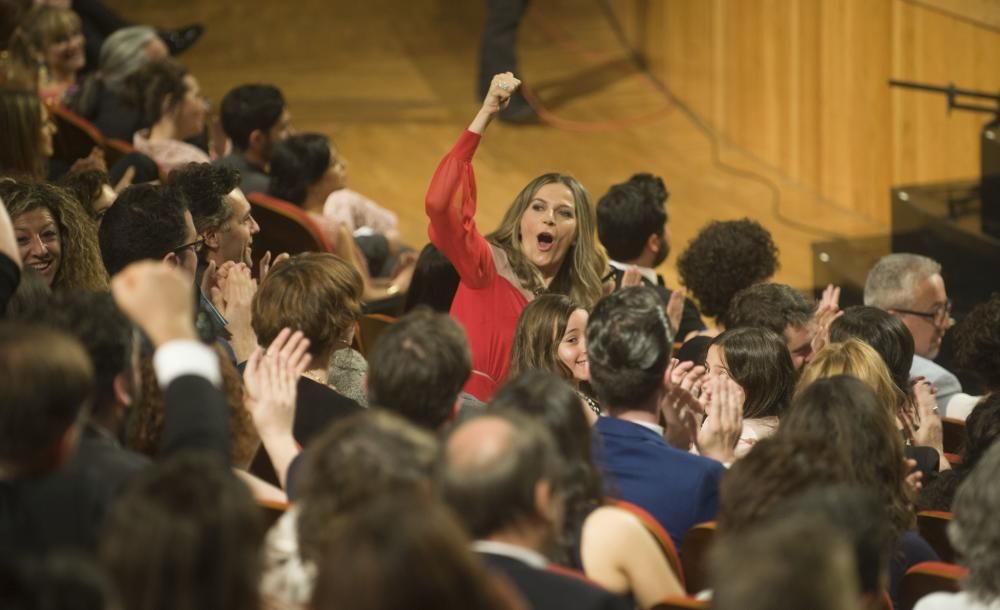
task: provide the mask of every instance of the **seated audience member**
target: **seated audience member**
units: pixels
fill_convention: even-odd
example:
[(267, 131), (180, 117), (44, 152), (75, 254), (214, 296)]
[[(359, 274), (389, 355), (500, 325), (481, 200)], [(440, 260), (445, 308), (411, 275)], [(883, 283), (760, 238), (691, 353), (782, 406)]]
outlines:
[(0, 133), (4, 134), (0, 141), (0, 177), (10, 177), (20, 180), (39, 182), (45, 180), (48, 175), (48, 160), (53, 156), (53, 137), (57, 130), (50, 118), (47, 110), (34, 91), (4, 87), (0, 87)]
[(455, 518), (446, 508), (422, 495), (413, 496), (402, 493), (391, 493), (374, 499), (368, 505), (333, 520), (318, 570), (317, 587), (310, 607), (316, 610), (409, 610), (415, 608), (442, 610), (515, 610), (521, 607), (520, 599), (508, 585), (488, 573), (469, 548), (469, 543)]
[(131, 143), (135, 133), (144, 127), (141, 113), (135, 108), (126, 103), (127, 94), (127, 80), (149, 63), (165, 60), (169, 55), (168, 48), (153, 28), (145, 26), (129, 26), (118, 30), (109, 36), (100, 47), (98, 71), (86, 78), (81, 86), (80, 95), (73, 101), (73, 108), (77, 113), (91, 121), (105, 137)]
[[(270, 270), (254, 295), (252, 306), (252, 326), (260, 346), (269, 345), (285, 327), (301, 331), (309, 342), (308, 353), (311, 357), (310, 368), (298, 379), (293, 434), (300, 446), (308, 446), (309, 441), (335, 420), (359, 412), (360, 406), (328, 386), (328, 368), (335, 352), (349, 346), (353, 338), (354, 326), (361, 309), (362, 280), (356, 270), (344, 260), (328, 253), (304, 253), (291, 258)], [(274, 469), (265, 446), (254, 460), (250, 472), (273, 484), (284, 480), (284, 468)]]
[(230, 90), (223, 98), (220, 109), (220, 117), (223, 130), (232, 144), (231, 153), (217, 160), (216, 163), (239, 171), (241, 179), (240, 188), (245, 193), (261, 192), (266, 194), (270, 189), (269, 166), (275, 145), (287, 138), (291, 134), (290, 123), (291, 117), (281, 91), (273, 85), (261, 84), (245, 84)]
[[(844, 375), (836, 375), (812, 380), (805, 378), (788, 415), (783, 421), (779, 435), (788, 434), (809, 436), (815, 443), (826, 444), (843, 452), (847, 462), (846, 481), (876, 493), (892, 527), (894, 547), (890, 565), (890, 593), (895, 605), (898, 601), (899, 584), (906, 569), (922, 561), (937, 561), (938, 557), (927, 543), (914, 529), (916, 522), (911, 484), (907, 481), (908, 470), (903, 449), (903, 441), (896, 428), (892, 415), (869, 385), (855, 377)], [(824, 347), (810, 367), (820, 362)]]
[(708, 377), (717, 376), (727, 377), (736, 382), (743, 391), (745, 399), (743, 406), (743, 429), (736, 450), (736, 458), (742, 457), (761, 439), (773, 435), (778, 427), (780, 419), (788, 410), (795, 387), (796, 373), (787, 349), (780, 336), (765, 328), (745, 327), (727, 330), (713, 339), (706, 360), (706, 373)]
[(895, 421), (897, 427), (907, 443), (906, 457), (916, 460), (918, 469), (930, 477), (939, 470), (950, 468), (943, 456), (943, 425), (936, 411), (936, 405), (929, 382), (921, 382), (912, 386), (912, 398), (895, 384), (884, 360), (872, 347), (858, 339), (849, 338), (844, 341), (831, 343), (817, 352), (813, 360), (803, 371), (799, 380), (797, 392), (801, 390), (817, 379), (841, 375), (849, 375), (861, 380), (873, 390), (886, 411)]
[(107, 288), (107, 276), (101, 264), (95, 225), (77, 201), (66, 190), (49, 185), (5, 182), (0, 184), (0, 194), (12, 219), (21, 259), (25, 265), (33, 267), (54, 290), (103, 290)]
[(205, 129), (205, 119), (208, 107), (197, 80), (182, 65), (171, 60), (149, 63), (129, 78), (130, 100), (141, 111), (143, 123), (151, 127), (137, 131), (133, 138), (133, 144), (136, 150), (151, 157), (165, 174), (190, 163), (208, 163), (211, 159), (208, 153), (185, 140), (202, 134)]
[[(955, 332), (956, 360), (960, 368), (973, 374), (982, 383), (985, 394), (992, 394), (1000, 390), (1000, 294), (995, 293), (988, 301), (978, 305), (971, 310), (957, 327)], [(964, 420), (976, 402), (967, 398), (964, 402), (956, 400), (950, 405), (946, 416)]]
[(464, 332), (456, 322), (445, 314), (415, 311), (399, 319), (382, 333), (369, 353), (368, 393), (371, 404), (393, 412), (426, 430), (439, 431), (459, 415), (463, 400), (461, 391), (471, 371), (471, 358)]
[(203, 240), (198, 236), (185, 200), (172, 189), (153, 185), (133, 185), (122, 192), (114, 204), (105, 214), (98, 231), (100, 250), (104, 265), (109, 275), (114, 275), (131, 263), (142, 260), (161, 260), (186, 272), (193, 282), (197, 264), (197, 255), (203, 247)]
[(1000, 509), (1000, 488), (997, 484), (996, 475), (1000, 470), (1000, 445), (993, 445), (958, 490), (954, 506), (954, 518), (948, 529), (949, 537), (963, 564), (969, 569), (969, 573), (961, 582), (961, 593), (934, 593), (920, 600), (916, 606), (916, 610), (988, 610), (1000, 604), (1000, 584), (998, 580), (998, 569), (1000, 542), (1000, 533), (996, 517)]
[(454, 267), (433, 244), (427, 243), (418, 255), (403, 311), (410, 311), (422, 305), (443, 313), (449, 313), (460, 280), (457, 272)]
[(682, 283), (698, 303), (702, 314), (714, 318), (717, 329), (724, 329), (728, 327), (726, 316), (733, 297), (743, 289), (755, 284), (769, 281), (779, 267), (778, 250), (769, 232), (757, 222), (748, 218), (731, 221), (714, 221), (705, 226), (687, 246), (678, 259), (677, 264)]
[(118, 494), (133, 476), (151, 463), (147, 456), (123, 448), (119, 440), (123, 435), (126, 420), (136, 399), (150, 392), (158, 392), (155, 377), (147, 387), (136, 385), (132, 364), (133, 336), (131, 323), (117, 308), (109, 293), (74, 292), (57, 294), (43, 312), (35, 312), (39, 319), (75, 337), (86, 351), (95, 370), (95, 386), (89, 414), (82, 422), (77, 450), (69, 461), (70, 468), (86, 474), (107, 490), (109, 496)]
[(119, 592), (122, 607), (137, 610), (157, 610), (165, 608), (259, 608), (260, 548), (262, 527), (259, 509), (244, 484), (213, 456), (187, 452), (166, 460), (141, 475), (125, 492), (111, 509), (99, 540), (98, 557)]
[[(635, 174), (625, 183), (614, 185), (598, 202), (596, 208), (598, 238), (607, 251), (614, 276), (616, 288), (620, 288), (626, 271), (633, 266), (638, 270), (642, 284), (656, 289), (664, 304), (668, 304), (673, 291), (667, 288), (662, 276), (655, 270), (666, 260), (670, 250), (671, 237), (667, 224), (668, 216), (665, 204), (669, 195), (661, 178), (650, 174)], [(674, 335), (682, 342), (691, 334), (706, 330), (695, 303), (685, 298), (679, 328), (674, 329)]]
[(980, 461), (983, 456), (1000, 438), (1000, 395), (990, 394), (975, 407), (966, 420), (964, 449), (959, 463), (954, 466), (952, 470), (943, 472), (924, 486), (917, 499), (918, 509), (923, 510), (951, 511), (955, 495), (960, 485), (968, 476)]
[(0, 432), (0, 487), (4, 508), (0, 517), (0, 547), (5, 557), (43, 556), (60, 548), (92, 549), (95, 544), (98, 524), (107, 502), (89, 480), (63, 471), (59, 468), (72, 454), (79, 421), (94, 387), (93, 367), (85, 351), (75, 339), (49, 328), (6, 322), (0, 325)]
[(529, 370), (515, 376), (500, 389), (490, 404), (491, 411), (512, 410), (534, 418), (552, 433), (562, 461), (570, 465), (564, 485), (565, 505), (564, 525), (557, 551), (552, 553), (559, 563), (584, 572), (590, 578), (611, 592), (635, 598), (640, 607), (649, 608), (667, 596), (683, 593), (683, 589), (656, 540), (637, 517), (624, 509), (605, 504), (600, 476), (591, 459), (591, 433), (588, 421), (580, 407), (578, 396), (569, 384), (542, 370)]
[(117, 194), (112, 187), (107, 173), (103, 171), (94, 169), (68, 174), (60, 179), (57, 184), (68, 191), (81, 205), (91, 218), (99, 225), (104, 215), (115, 201)]
[(878, 308), (865, 306), (853, 306), (844, 310), (843, 314), (831, 323), (829, 330), (829, 343), (841, 343), (853, 338), (859, 340), (873, 348), (882, 358), (895, 385), (903, 394), (911, 394), (912, 387), (909, 374), (914, 354), (914, 345), (912, 335), (900, 319)]
[(299, 206), (306, 210), (322, 231), (328, 242), (336, 245), (341, 239), (339, 232), (341, 227), (354, 237), (364, 255), (373, 276), (382, 277), (390, 275), (400, 251), (400, 244), (397, 215), (358, 193), (346, 188), (346, 164), (327, 136), (315, 133), (293, 135), (275, 145), (271, 157), (271, 175), (270, 194)]
[[(592, 384), (602, 405), (611, 416), (599, 418), (595, 426), (595, 455), (604, 475), (609, 495), (631, 502), (646, 510), (667, 530), (676, 548), (680, 548), (683, 535), (695, 524), (714, 519), (718, 506), (718, 486), (724, 467), (719, 462), (674, 448), (664, 440), (664, 429), (660, 426), (661, 404), (670, 387), (671, 338), (661, 302), (651, 289), (636, 287), (619, 290), (598, 302), (591, 315), (586, 335)], [(698, 447), (704, 455), (715, 455), (727, 463), (733, 461), (733, 449), (740, 432), (738, 424), (711, 448), (707, 442)], [(723, 412), (735, 408), (738, 414), (740, 407), (738, 403), (719, 408), (706, 422), (703, 430), (712, 431), (725, 420)], [(712, 397), (721, 400), (722, 393)]]
[(439, 475), (442, 495), (475, 541), (473, 546), (487, 566), (509, 579), (527, 601), (530, 608), (543, 609), (632, 608), (632, 603), (579, 579), (547, 570), (548, 556), (562, 529), (564, 468), (554, 442), (548, 431), (513, 413), (500, 415), (484, 415), (463, 423), (454, 429), (447, 439)]
[(438, 454), (438, 444), (430, 434), (407, 423), (399, 417), (380, 411), (369, 411), (340, 421), (323, 432), (304, 453), (301, 478), (296, 491), (295, 503), (280, 519), (267, 535), (264, 552), (264, 571), (261, 589), (266, 603), (275, 607), (307, 608), (316, 582), (317, 570), (326, 554), (331, 552), (336, 534), (331, 533), (332, 524), (345, 515), (364, 513), (379, 499), (394, 494), (428, 494), (433, 470)]
[[(783, 339), (792, 357), (796, 372), (811, 360), (813, 350), (817, 345), (817, 335), (837, 312), (836, 301), (840, 297), (831, 287), (824, 295), (824, 300), (819, 307), (809, 301), (799, 292), (784, 284), (770, 283), (759, 283), (743, 289), (732, 298), (726, 316), (728, 329), (747, 327), (767, 328)], [(828, 307), (822, 307), (834, 298), (834, 293), (837, 299)]]
[(261, 230), (252, 215), (249, 202), (239, 187), (240, 177), (236, 170), (204, 163), (192, 163), (171, 173), (168, 182), (184, 193), (197, 232), (204, 241), (201, 259), (206, 263), (214, 263), (219, 269), (227, 262), (242, 263), (248, 267), (252, 266), (252, 248), (253, 236)]
[(820, 519), (850, 543), (854, 553), (861, 596), (859, 606), (860, 610), (880, 610), (886, 607), (884, 595), (888, 580), (888, 567), (892, 546), (891, 528), (880, 508), (879, 501), (874, 493), (851, 485), (839, 484), (811, 489), (784, 502), (777, 507), (773, 519), (779, 520), (799, 516)]
[(525, 307), (519, 318), (512, 350), (511, 376), (533, 369), (547, 371), (572, 384), (588, 410), (588, 420), (594, 423), (601, 414), (601, 410), (589, 387), (590, 377), (585, 336), (589, 313), (563, 295), (540, 295)]
[(38, 66), (38, 78), (39, 96), (47, 102), (64, 103), (73, 98), (78, 91), (78, 75), (86, 63), (80, 17), (69, 7), (44, 4), (37, 5), (24, 16), (11, 40), (11, 55), (24, 66)]
[(853, 549), (847, 540), (821, 519), (800, 515), (795, 517), (771, 522), (737, 535), (721, 538), (711, 554), (712, 609), (721, 610), (771, 610), (775, 608), (822, 610), (854, 610), (858, 607), (859, 587)]
[(962, 391), (961, 385), (956, 376), (932, 361), (937, 357), (945, 332), (955, 324), (951, 314), (951, 302), (947, 297), (939, 263), (920, 254), (896, 253), (882, 257), (869, 271), (864, 287), (864, 304), (882, 309), (900, 318), (909, 330), (913, 338), (915, 351), (910, 377), (924, 377), (936, 388), (936, 400), (942, 416), (947, 416), (949, 404), (956, 396), (964, 406), (970, 399)]
[[(398, 259), (399, 249), (398, 239), (393, 244), (382, 234), (367, 232), (352, 235), (352, 228), (324, 211), (324, 205), (343, 178), (335, 176), (344, 170), (326, 136), (316, 134), (293, 135), (275, 145), (272, 154), (270, 194), (304, 208), (315, 223), (334, 252), (346, 260), (353, 262), (363, 277), (366, 302), (392, 297), (408, 291), (413, 272), (413, 260), (394, 270), (390, 269)], [(397, 272), (392, 278), (374, 279), (382, 269), (386, 275)], [(388, 211), (394, 224), (395, 215)]]

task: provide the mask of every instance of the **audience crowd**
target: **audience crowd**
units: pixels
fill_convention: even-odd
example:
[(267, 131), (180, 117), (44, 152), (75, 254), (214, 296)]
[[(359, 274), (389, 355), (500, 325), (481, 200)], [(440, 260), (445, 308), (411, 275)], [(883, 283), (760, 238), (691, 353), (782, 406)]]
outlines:
[[(12, 35), (0, 71), (0, 593), (4, 607), (89, 610), (438, 609), (890, 608), (905, 604), (910, 568), (942, 557), (941, 541), (918, 528), (918, 510), (955, 511), (948, 532), (966, 575), (957, 589), (924, 597), (920, 610), (1000, 608), (1000, 485), (1000, 400), (1000, 295), (976, 307), (956, 328), (958, 363), (982, 381), (983, 396), (965, 393), (957, 376), (934, 361), (954, 320), (940, 263), (912, 253), (887, 254), (869, 270), (862, 304), (840, 309), (840, 290), (829, 286), (817, 300), (773, 279), (781, 258), (769, 231), (753, 218), (710, 222), (676, 258), (682, 286), (668, 287), (658, 270), (671, 252), (666, 186), (659, 176), (638, 172), (595, 200), (572, 175), (544, 173), (521, 188), (496, 228), (478, 226), (474, 157), (491, 123), (512, 101), (521, 82), (510, 72), (494, 75), (480, 109), (429, 178), (425, 201), (429, 242), (419, 254), (401, 241), (397, 215), (347, 186), (344, 154), (324, 134), (293, 134), (286, 98), (273, 84), (244, 84), (227, 93), (213, 124), (196, 78), (176, 58), (180, 33), (127, 24), (106, 31), (90, 54), (91, 2), (49, 3), (7, 15), (0, 33)], [(53, 147), (53, 114), (70, 110), (90, 120), (129, 153), (108, 160), (100, 148), (74, 160)], [(298, 212), (326, 251), (260, 252), (274, 228), (254, 217), (260, 201)], [(692, 532), (712, 532), (712, 550), (691, 548)]]

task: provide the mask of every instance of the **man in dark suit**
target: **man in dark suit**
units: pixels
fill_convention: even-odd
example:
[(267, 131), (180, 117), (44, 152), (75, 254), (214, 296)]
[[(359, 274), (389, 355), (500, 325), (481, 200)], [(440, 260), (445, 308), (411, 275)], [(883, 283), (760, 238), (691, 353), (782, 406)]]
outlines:
[[(668, 216), (665, 204), (669, 195), (661, 178), (650, 174), (635, 174), (625, 183), (614, 185), (598, 202), (596, 208), (599, 239), (608, 252), (616, 289), (621, 287), (626, 271), (633, 267), (639, 273), (641, 284), (654, 288), (664, 304), (668, 303), (673, 291), (666, 287), (663, 277), (654, 269), (666, 261), (670, 248), (670, 234), (667, 225)], [(678, 328), (673, 328), (673, 335), (682, 342), (690, 335), (706, 329), (696, 305), (689, 299), (685, 298)]]
[[(591, 315), (587, 329), (588, 356), (593, 385), (603, 406), (612, 416), (598, 419), (593, 439), (595, 456), (604, 474), (609, 494), (640, 506), (655, 517), (667, 531), (678, 549), (684, 533), (694, 524), (714, 519), (719, 503), (719, 484), (724, 468), (718, 461), (694, 455), (671, 446), (664, 439), (664, 428), (660, 425), (661, 405), (671, 388), (669, 366), (672, 344), (661, 301), (648, 287), (633, 287), (620, 290), (598, 302)], [(732, 461), (732, 449), (740, 431), (720, 430), (722, 454), (717, 454), (724, 461)], [(699, 446), (703, 454), (711, 453), (706, 446)]]
[[(0, 552), (9, 557), (43, 556), (60, 548), (93, 549), (98, 529), (111, 498), (107, 487), (96, 484), (87, 473), (60, 468), (72, 454), (86, 402), (94, 390), (94, 369), (85, 350), (74, 338), (50, 328), (7, 323), (0, 325), (0, 429)], [(145, 333), (155, 350), (154, 370), (165, 399), (165, 417), (160, 456), (196, 449), (229, 466), (228, 410), (220, 389), (221, 375), (216, 354), (198, 341), (192, 321), (194, 308), (190, 296), (190, 278), (159, 263), (143, 262), (127, 268), (112, 281), (112, 291), (119, 306)]]
[(534, 610), (577, 610), (631, 608), (627, 601), (581, 579), (548, 571), (545, 552), (552, 547), (561, 528), (563, 502), (558, 483), (563, 465), (548, 431), (513, 414), (491, 415), (481, 416), (459, 425), (448, 438), (440, 476), (442, 495), (475, 540), (474, 547), (487, 565), (510, 580)]

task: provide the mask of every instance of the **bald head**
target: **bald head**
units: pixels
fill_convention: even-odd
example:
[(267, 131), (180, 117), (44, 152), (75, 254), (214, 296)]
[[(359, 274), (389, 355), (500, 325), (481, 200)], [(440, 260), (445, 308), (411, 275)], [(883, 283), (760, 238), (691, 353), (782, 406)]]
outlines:
[(540, 517), (536, 492), (539, 483), (552, 484), (558, 480), (561, 466), (554, 442), (547, 430), (515, 413), (480, 416), (457, 427), (447, 439), (444, 454), (444, 462), (440, 472), (442, 494), (474, 538), (487, 538), (505, 529), (527, 522), (537, 521)]

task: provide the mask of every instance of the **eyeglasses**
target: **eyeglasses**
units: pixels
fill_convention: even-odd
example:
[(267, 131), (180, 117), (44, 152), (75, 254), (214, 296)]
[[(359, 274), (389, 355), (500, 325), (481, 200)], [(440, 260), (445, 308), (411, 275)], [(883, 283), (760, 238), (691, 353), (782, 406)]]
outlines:
[(892, 309), (898, 313), (911, 315), (923, 318), (930, 321), (937, 326), (945, 326), (951, 319), (952, 302), (948, 299), (943, 306), (940, 306), (929, 312), (921, 312), (912, 310), (897, 308)]
[(199, 238), (194, 241), (180, 246), (169, 251), (170, 253), (180, 254), (183, 250), (188, 249), (197, 254), (201, 252), (204, 246), (204, 238)]

